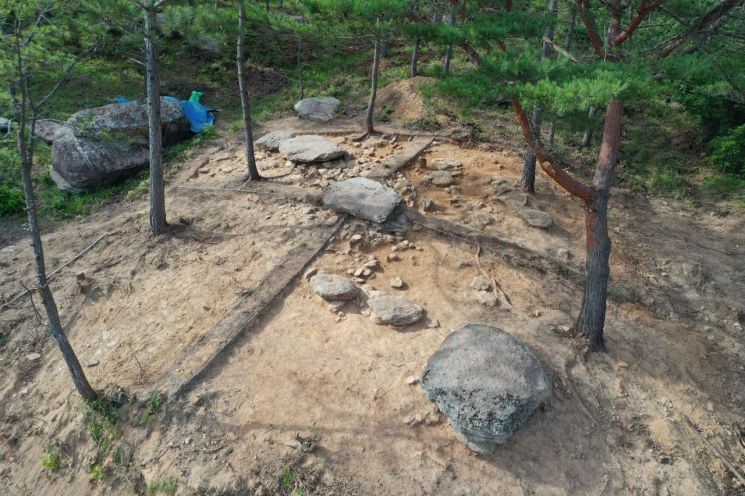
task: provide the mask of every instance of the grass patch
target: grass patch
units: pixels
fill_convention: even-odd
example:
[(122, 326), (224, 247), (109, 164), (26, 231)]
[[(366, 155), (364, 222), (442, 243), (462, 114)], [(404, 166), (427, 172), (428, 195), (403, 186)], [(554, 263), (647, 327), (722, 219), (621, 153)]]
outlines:
[(145, 492), (147, 496), (154, 496), (158, 495), (173, 496), (177, 491), (179, 483), (178, 479), (170, 477), (166, 478), (157, 479), (148, 483)]
[(144, 410), (143, 414), (140, 418), (140, 423), (143, 424), (148, 422), (161, 412), (163, 408), (163, 396), (158, 393), (152, 393), (144, 400)]
[(47, 450), (43, 456), (42, 455), (41, 463), (44, 469), (51, 472), (57, 472), (61, 467), (61, 455), (59, 447), (56, 445), (52, 444), (48, 446)]
[(413, 131), (433, 132), (441, 129), (441, 126), (434, 116), (429, 115), (414, 120), (403, 123), (403, 127), (408, 130)]
[(23, 193), (19, 188), (9, 187), (11, 186), (0, 185), (0, 217), (13, 217), (23, 214), (25, 207), (25, 201)]
[(703, 183), (703, 187), (710, 192), (716, 195), (722, 195), (740, 194), (745, 197), (745, 177), (742, 177), (731, 174), (723, 174), (704, 178)]

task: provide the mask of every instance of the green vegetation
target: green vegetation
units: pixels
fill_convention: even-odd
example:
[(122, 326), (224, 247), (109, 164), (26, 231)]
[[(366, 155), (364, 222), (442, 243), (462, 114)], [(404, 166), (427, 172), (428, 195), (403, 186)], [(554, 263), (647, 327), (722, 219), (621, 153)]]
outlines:
[(163, 495), (168, 496), (174, 496), (178, 489), (179, 480), (172, 477), (157, 479), (146, 484), (146, 495), (149, 496)]
[(57, 472), (61, 467), (61, 456), (59, 447), (57, 445), (51, 444), (43, 456), (41, 462), (44, 469), (51, 472)]
[(152, 393), (144, 400), (144, 410), (143, 414), (140, 418), (140, 423), (147, 423), (162, 411), (163, 405), (163, 396), (158, 393)]
[(106, 470), (104, 466), (97, 464), (92, 469), (90, 473), (90, 480), (93, 482), (99, 481), (104, 479)]

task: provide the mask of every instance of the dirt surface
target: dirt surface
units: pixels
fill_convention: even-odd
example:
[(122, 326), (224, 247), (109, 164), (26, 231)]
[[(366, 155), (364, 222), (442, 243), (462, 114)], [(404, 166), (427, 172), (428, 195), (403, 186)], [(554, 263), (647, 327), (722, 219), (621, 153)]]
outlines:
[[(346, 169), (291, 166), (276, 154), (260, 154), (261, 171), (273, 178), (274, 193), (214, 190), (227, 186), (260, 191), (262, 185), (242, 184), (241, 142), (228, 140), (196, 151), (179, 165), (165, 196), (173, 233), (156, 239), (148, 235), (146, 198), (124, 203), (43, 236), (49, 270), (68, 260), (104, 232), (111, 233), (84, 257), (64, 269), (52, 285), (67, 333), (96, 389), (129, 394), (116, 425), (100, 424), (76, 396), (59, 353), (26, 298), (0, 312), (0, 494), (113, 494), (142, 492), (145, 484), (177, 483), (177, 494), (437, 494), (574, 495), (649, 494), (672, 495), (745, 494), (745, 490), (705, 440), (742, 471), (745, 397), (744, 274), (745, 219), (682, 210), (674, 203), (649, 200), (620, 191), (611, 199), (612, 282), (626, 297), (609, 306), (606, 330), (607, 354), (590, 354), (566, 333), (579, 309), (581, 290), (560, 274), (517, 268), (500, 254), (413, 224), (403, 235), (381, 232), (361, 221), (349, 220), (312, 266), (346, 276), (374, 257), (380, 264), (359, 286), (400, 296), (426, 309), (424, 321), (400, 329), (373, 324), (364, 297), (335, 311), (315, 294), (301, 274), (209, 369), (188, 394), (176, 400), (156, 399), (152, 391), (170, 365), (217, 322), (241, 293), (257, 291), (291, 249), (309, 241), (316, 230), (338, 221), (338, 216), (287, 192), (297, 187), (316, 192), (337, 179), (365, 174), (403, 146), (381, 135), (355, 143), (352, 134), (332, 136), (358, 160)], [(467, 148), (435, 141), (423, 158), (386, 181), (404, 197), (407, 206), (529, 248), (581, 270), (583, 255), (583, 207), (540, 175), (536, 195), (527, 199), (517, 188), (521, 158), (513, 152), (485, 145)], [(534, 348), (551, 376), (555, 397), (492, 457), (470, 453), (416, 383), (428, 359), (449, 333), (467, 323), (490, 323), (521, 338)], [(16, 240), (0, 249), (0, 294), (5, 302), (34, 280), (29, 243)], [(435, 157), (461, 160), (450, 187), (438, 187), (427, 181)], [(477, 274), (498, 283), (497, 307), (482, 306), (469, 286)], [(525, 205), (551, 214), (553, 225), (546, 230), (529, 226), (518, 213)], [(268, 129), (288, 128), (291, 118), (269, 124)], [(51, 453), (56, 454), (58, 468), (43, 468)], [(404, 282), (402, 290), (389, 286), (395, 276)]]

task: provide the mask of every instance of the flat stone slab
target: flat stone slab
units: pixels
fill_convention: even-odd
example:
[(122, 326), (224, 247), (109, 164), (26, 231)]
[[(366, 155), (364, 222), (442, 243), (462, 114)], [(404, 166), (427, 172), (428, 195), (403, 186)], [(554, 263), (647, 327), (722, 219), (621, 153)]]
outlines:
[(310, 283), (313, 290), (320, 296), (328, 301), (344, 301), (351, 300), (357, 297), (359, 290), (350, 280), (344, 277), (323, 272), (320, 272), (310, 278)]
[(263, 136), (254, 143), (257, 149), (269, 151), (278, 151), (281, 143), (286, 140), (296, 137), (296, 135), (293, 131), (287, 130), (277, 130), (269, 133)]
[(429, 360), (420, 383), (427, 395), (449, 419), (457, 435), (470, 449), (483, 454), (491, 454), (524, 424), (537, 408), (551, 398), (551, 383), (542, 365), (532, 350), (520, 340), (496, 327), (470, 324), (449, 335)]
[(328, 208), (353, 215), (353, 216), (378, 223), (382, 223), (388, 218), (402, 199), (392, 189), (376, 181), (361, 177), (356, 177), (332, 184), (323, 192), (323, 204)]
[(453, 184), (454, 180), (452, 175), (446, 171), (443, 170), (439, 171), (435, 171), (425, 176), (426, 181), (431, 183), (436, 186), (443, 187), (449, 186)]
[(523, 207), (518, 210), (519, 215), (531, 226), (545, 229), (549, 227), (553, 224), (553, 218), (547, 213), (539, 210)]
[(331, 97), (312, 97), (301, 100), (294, 105), (295, 110), (301, 117), (318, 122), (327, 122), (334, 118), (335, 111), (341, 103), (338, 99)]
[(461, 167), (463, 163), (455, 159), (443, 158), (436, 158), (431, 161), (431, 168), (441, 171)]
[(370, 318), (375, 323), (381, 325), (387, 325), (402, 326), (415, 323), (423, 318), (423, 309), (419, 306), (411, 303), (401, 298), (388, 295), (381, 295), (369, 299), (367, 303), (371, 310)]
[(323, 162), (332, 160), (340, 157), (345, 154), (345, 150), (333, 141), (324, 137), (315, 135), (305, 135), (284, 140), (279, 145), (279, 151), (293, 162), (306, 163)]

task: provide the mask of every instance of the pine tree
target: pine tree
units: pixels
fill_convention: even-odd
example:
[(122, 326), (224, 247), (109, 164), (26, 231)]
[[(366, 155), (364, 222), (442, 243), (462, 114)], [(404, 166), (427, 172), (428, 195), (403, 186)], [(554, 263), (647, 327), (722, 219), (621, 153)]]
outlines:
[(253, 137), (249, 96), (248, 83), (245, 72), (245, 62), (246, 58), (245, 47), (246, 13), (245, 0), (239, 0), (239, 30), (237, 40), (237, 53), (236, 60), (242, 109), (242, 114), (244, 126), (244, 135), (246, 143), (246, 155), (248, 176), (249, 180), (261, 180), (256, 164), (253, 141)]
[[(472, 2), (459, 29), (455, 30), (457, 42), (476, 67), (465, 76), (444, 81), (442, 88), (481, 104), (505, 95), (510, 97), (516, 118), (526, 140), (546, 174), (585, 204), (586, 245), (585, 286), (581, 307), (574, 329), (577, 334), (586, 338), (592, 350), (605, 350), (604, 329), (609, 276), (609, 258), (611, 246), (608, 230), (608, 205), (619, 159), (624, 110), (628, 105), (645, 98), (651, 98), (659, 88), (652, 71), (667, 57), (687, 55), (685, 46), (696, 51), (706, 44), (705, 34), (714, 26), (721, 24), (734, 8), (743, 4), (745, 0), (726, 0), (716, 5), (698, 0), (693, 7), (697, 12), (690, 26), (679, 33), (671, 34), (678, 12), (660, 10), (666, 0), (642, 0), (625, 24), (627, 10), (620, 0), (604, 2), (576, 0), (579, 16), (584, 25), (586, 38), (582, 46), (590, 48), (595, 55), (579, 58), (568, 53), (562, 60), (540, 63), (525, 50), (526, 42), (541, 35), (535, 29), (537, 13), (525, 9), (511, 11), (511, 1), (502, 11), (491, 8), (490, 2)], [(605, 107), (602, 137), (593, 179), (587, 182), (565, 171), (544, 145), (540, 135), (536, 133), (525, 110), (524, 105), (538, 106), (558, 115), (577, 114), (590, 107)], [(443, 30), (432, 30), (432, 39), (447, 43)], [(598, 30), (599, 19), (608, 27), (605, 43)], [(654, 23), (648, 22), (652, 12), (657, 15)]]
[[(98, 396), (89, 383), (74, 351), (63, 329), (57, 306), (47, 279), (44, 253), (39, 226), (32, 179), (32, 168), (34, 163), (36, 122), (51, 100), (75, 67), (74, 58), (58, 49), (57, 44), (64, 30), (54, 22), (63, 23), (50, 14), (61, 9), (63, 4), (50, 0), (35, 4), (30, 4), (24, 1), (10, 1), (2, 6), (9, 7), (2, 21), (2, 40), (6, 48), (0, 56), (0, 70), (4, 75), (14, 107), (15, 120), (18, 124), (17, 137), (17, 147), (20, 159), (28, 224), (36, 265), (37, 291), (41, 297), (48, 321), (48, 330), (60, 349), (76, 388), (81, 396), (89, 402), (97, 400)], [(48, 85), (39, 82), (57, 81)]]
[(364, 123), (366, 135), (374, 132), (374, 110), (378, 87), (379, 65), (382, 49), (382, 43), (385, 38), (399, 35), (408, 21), (406, 14), (410, 11), (410, 2), (405, 0), (302, 0), (309, 17), (322, 37), (329, 39), (337, 37), (350, 37), (371, 42), (373, 47), (370, 92)]

